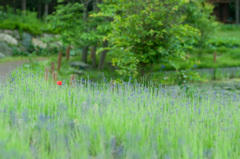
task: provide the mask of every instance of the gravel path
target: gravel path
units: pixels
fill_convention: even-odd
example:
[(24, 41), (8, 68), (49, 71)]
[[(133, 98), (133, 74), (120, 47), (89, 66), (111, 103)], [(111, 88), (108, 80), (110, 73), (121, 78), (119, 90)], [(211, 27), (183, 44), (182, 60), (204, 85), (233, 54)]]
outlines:
[[(3, 63), (0, 63), (0, 82), (2, 82), (0, 83), (5, 82), (5, 77), (12, 71), (18, 67), (21, 67), (23, 64), (28, 63), (29, 63), (29, 60), (23, 60), (19, 61), (15, 61)], [(37, 59), (37, 61), (43, 61), (47, 59), (45, 58), (41, 58)]]

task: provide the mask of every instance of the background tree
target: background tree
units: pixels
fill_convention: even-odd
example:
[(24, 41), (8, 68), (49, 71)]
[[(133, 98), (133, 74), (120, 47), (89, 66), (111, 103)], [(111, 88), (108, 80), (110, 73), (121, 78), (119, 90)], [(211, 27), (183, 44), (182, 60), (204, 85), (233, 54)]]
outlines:
[(104, 68), (104, 64), (106, 56), (109, 50), (108, 47), (109, 42), (108, 42), (107, 38), (106, 38), (109, 32), (111, 32), (111, 23), (113, 20), (112, 16), (101, 14), (99, 14), (100, 9), (99, 8), (98, 6), (103, 6), (101, 7), (108, 6), (110, 5), (106, 5), (100, 0), (96, 0), (93, 6), (94, 7), (93, 14), (91, 14), (92, 20), (96, 22), (96, 24), (93, 28), (94, 31), (98, 38), (97, 39), (98, 43), (101, 43), (102, 45), (102, 49), (100, 49), (101, 54), (100, 57), (98, 66), (98, 70), (100, 70)]
[(63, 43), (63, 44), (67, 45), (71, 44), (77, 46), (82, 45), (82, 43), (79, 39), (81, 31), (84, 26), (83, 27), (82, 17), (82, 13), (79, 11), (81, 11), (83, 7), (82, 4), (78, 3), (69, 3), (66, 5), (58, 5), (55, 12), (51, 15), (49, 15), (47, 19), (51, 25), (52, 28), (58, 30), (60, 33), (61, 31), (61, 40)]
[(22, 7), (22, 11), (25, 11), (27, 7), (27, 0), (22, 0), (21, 3)]
[[(87, 26), (88, 18), (88, 6), (91, 1), (92, 0), (81, 0), (81, 2), (83, 6), (83, 22), (85, 25), (83, 26)], [(89, 46), (87, 45), (83, 47), (82, 52), (82, 61), (86, 63), (87, 63), (87, 58), (88, 50)], [(89, 31), (88, 27), (85, 27), (85, 32), (88, 32)]]
[(48, 16), (49, 12), (49, 3), (52, 1), (50, 0), (43, 0), (44, 6), (44, 17), (46, 18)]
[(212, 16), (213, 8), (214, 7), (212, 4), (208, 3), (206, 3), (206, 0), (199, 0), (197, 1), (191, 1), (188, 3), (187, 3), (180, 8), (179, 9), (181, 10), (181, 14), (186, 16), (184, 23), (196, 28), (200, 31), (200, 35), (196, 44), (196, 48), (197, 46), (199, 56), (201, 56), (204, 49), (206, 49), (208, 44), (207, 42), (211, 35), (215, 30), (217, 26), (217, 24), (215, 21), (216, 17)]
[(66, 5), (59, 5), (55, 13), (48, 18), (49, 21), (55, 29), (60, 29), (62, 35), (62, 39), (66, 45), (66, 43), (79, 47), (83, 48), (82, 51), (82, 61), (87, 63), (87, 51), (89, 46), (92, 46), (91, 56), (92, 58), (92, 63), (93, 67), (96, 67), (96, 54), (97, 46), (103, 45), (97, 52), (101, 52), (101, 55), (98, 67), (99, 69), (103, 68), (106, 55), (107, 51), (107, 44), (108, 44), (104, 38), (110, 30), (110, 20), (112, 20), (107, 17), (101, 16), (89, 16), (89, 14), (98, 14), (98, 5), (103, 2), (98, 0), (94, 0), (90, 3), (93, 7), (91, 11), (88, 7), (88, 12), (83, 10), (87, 8), (87, 4), (83, 5), (82, 3), (78, 2), (73, 3), (69, 3)]
[(239, 0), (235, 0), (236, 5), (235, 3), (236, 7), (236, 11), (235, 9), (236, 15), (236, 24), (239, 24), (239, 18), (240, 20), (239, 15), (239, 11), (240, 13), (239, 8)]

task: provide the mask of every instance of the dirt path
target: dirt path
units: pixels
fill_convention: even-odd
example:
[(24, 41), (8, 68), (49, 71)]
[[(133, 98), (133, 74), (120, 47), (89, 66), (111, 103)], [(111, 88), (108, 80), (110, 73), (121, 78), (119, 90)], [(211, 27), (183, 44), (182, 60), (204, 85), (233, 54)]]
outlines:
[[(29, 63), (29, 60), (23, 60), (19, 61), (15, 61), (3, 63), (0, 63), (0, 82), (5, 82), (5, 77), (12, 71), (18, 67), (21, 67), (23, 64), (28, 63)], [(47, 58), (38, 58), (37, 61), (43, 61), (47, 60)]]

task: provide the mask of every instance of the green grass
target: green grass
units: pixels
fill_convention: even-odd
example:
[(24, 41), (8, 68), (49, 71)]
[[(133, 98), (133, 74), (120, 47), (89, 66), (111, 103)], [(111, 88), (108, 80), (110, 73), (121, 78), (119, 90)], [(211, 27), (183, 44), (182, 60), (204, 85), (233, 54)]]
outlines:
[(214, 36), (216, 38), (227, 38), (240, 39), (240, 31), (238, 30), (234, 30), (222, 31), (223, 30), (216, 32)]
[(47, 82), (43, 78), (43, 73), (37, 73), (28, 69), (20, 68), (13, 72), (12, 82), (2, 86), (0, 94), (0, 101), (1, 105), (0, 112), (0, 142), (7, 141), (10, 146), (0, 144), (3, 158), (8, 158), (15, 150), (15, 156), (10, 158), (51, 158), (64, 159), (69, 157), (74, 158), (106, 158), (111, 159), (120, 158), (127, 159), (140, 158), (144, 159), (155, 158), (181, 158), (186, 159), (209, 158), (217, 159), (240, 158), (240, 139), (238, 98), (240, 94), (225, 94), (222, 92), (205, 92), (202, 90), (194, 90), (190, 99), (184, 91), (176, 89), (167, 90), (160, 87), (144, 87), (135, 83), (135, 85), (128, 83), (117, 85), (114, 91), (109, 87), (109, 83), (103, 83), (106, 85), (99, 85), (87, 83), (77, 82), (77, 87), (71, 88), (64, 83), (60, 86)]
[(219, 30), (224, 31), (239, 31), (240, 27), (240, 25), (234, 24), (221, 24), (219, 28)]
[[(27, 60), (28, 62), (29, 58), (30, 57), (24, 56), (7, 56), (9, 57), (5, 57), (0, 59), (0, 63), (12, 62), (17, 61), (26, 61)], [(48, 59), (52, 57), (53, 56), (47, 56), (49, 57), (43, 56), (37, 56), (39, 57), (35, 58), (35, 60), (40, 59)]]

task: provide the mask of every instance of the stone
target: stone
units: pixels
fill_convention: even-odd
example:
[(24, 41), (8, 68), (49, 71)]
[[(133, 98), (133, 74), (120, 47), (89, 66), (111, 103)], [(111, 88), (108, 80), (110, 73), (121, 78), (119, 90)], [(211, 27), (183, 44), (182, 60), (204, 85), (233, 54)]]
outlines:
[(43, 33), (43, 38), (53, 38), (53, 35), (51, 34)]
[(4, 30), (3, 33), (11, 35), (13, 34), (13, 31), (11, 30)]
[(16, 39), (10, 35), (9, 35), (5, 33), (0, 33), (0, 41), (3, 41), (9, 44), (16, 45), (18, 45), (18, 43)]
[(83, 62), (79, 61), (73, 61), (75, 62), (70, 62), (70, 66), (72, 67), (76, 67), (80, 69), (86, 69), (90, 67), (91, 66)]
[(54, 43), (59, 47), (63, 46), (63, 45), (61, 41), (58, 41)]
[(0, 58), (4, 58), (6, 56), (4, 54), (0, 52)]
[(13, 34), (13, 38), (14, 36), (17, 40), (21, 40), (19, 39), (21, 38), (19, 33), (18, 30), (14, 30), (12, 36)]
[(80, 70), (74, 70), (74, 73), (78, 75), (84, 75), (86, 73), (84, 71)]
[(6, 56), (12, 56), (13, 55), (12, 48), (8, 46), (5, 42), (0, 42), (0, 52)]
[(42, 42), (40, 39), (36, 38), (32, 38), (32, 44), (35, 46), (41, 47), (42, 48), (46, 48), (47, 46), (47, 44)]
[(32, 45), (32, 37), (29, 33), (25, 33), (24, 31), (22, 38), (22, 44), (23, 46), (28, 48), (29, 47)]

